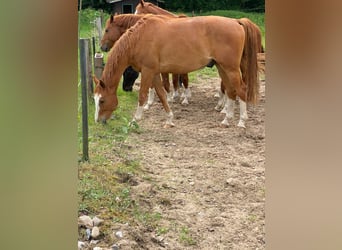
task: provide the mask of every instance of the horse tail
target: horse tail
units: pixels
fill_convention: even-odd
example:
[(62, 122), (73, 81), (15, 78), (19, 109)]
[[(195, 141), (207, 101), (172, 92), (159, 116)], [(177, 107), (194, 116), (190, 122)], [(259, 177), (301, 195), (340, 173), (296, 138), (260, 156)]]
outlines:
[(256, 104), (258, 100), (259, 96), (259, 91), (260, 85), (258, 77), (258, 66), (257, 53), (260, 53), (262, 50), (261, 37), (261, 33), (259, 27), (248, 19), (246, 18), (242, 18), (237, 21), (242, 25), (245, 31), (245, 41), (242, 58), (241, 60), (240, 67), (242, 75), (242, 78), (247, 88), (247, 97), (246, 101), (250, 103)]

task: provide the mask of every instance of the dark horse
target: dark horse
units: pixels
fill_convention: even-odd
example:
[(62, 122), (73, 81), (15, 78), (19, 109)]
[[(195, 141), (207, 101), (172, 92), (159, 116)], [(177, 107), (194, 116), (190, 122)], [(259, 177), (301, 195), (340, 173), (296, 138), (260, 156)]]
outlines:
[(135, 82), (136, 79), (138, 78), (139, 74), (138, 72), (134, 70), (130, 65), (124, 72), (123, 75), (123, 84), (122, 86), (124, 91), (131, 91), (133, 90), (133, 86)]

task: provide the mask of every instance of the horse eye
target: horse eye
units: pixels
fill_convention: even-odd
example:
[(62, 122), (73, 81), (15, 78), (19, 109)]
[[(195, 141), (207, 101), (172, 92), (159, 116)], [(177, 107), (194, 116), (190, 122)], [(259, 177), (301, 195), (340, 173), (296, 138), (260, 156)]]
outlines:
[(105, 102), (102, 98), (100, 101), (99, 99), (99, 103), (102, 104)]
[(107, 34), (108, 30), (108, 29), (106, 29), (105, 31)]

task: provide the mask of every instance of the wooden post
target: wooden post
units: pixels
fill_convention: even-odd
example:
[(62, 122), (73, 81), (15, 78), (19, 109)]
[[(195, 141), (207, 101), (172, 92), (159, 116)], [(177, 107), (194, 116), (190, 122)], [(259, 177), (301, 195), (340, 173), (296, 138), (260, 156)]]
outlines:
[(95, 52), (94, 61), (94, 70), (95, 76), (99, 79), (101, 78), (104, 67), (103, 64), (104, 58), (102, 57), (104, 57), (103, 53), (101, 53), (97, 52), (96, 54)]
[(80, 64), (81, 80), (82, 96), (81, 100), (82, 104), (82, 134), (83, 154), (82, 159), (83, 161), (87, 161), (89, 160), (88, 149), (88, 106), (87, 102), (88, 98), (87, 94), (88, 64), (87, 66), (88, 61), (87, 58), (89, 54), (89, 39), (82, 39), (82, 38), (79, 40)]
[(102, 37), (102, 26), (101, 17), (96, 17), (95, 22), (98, 34), (99, 41)]

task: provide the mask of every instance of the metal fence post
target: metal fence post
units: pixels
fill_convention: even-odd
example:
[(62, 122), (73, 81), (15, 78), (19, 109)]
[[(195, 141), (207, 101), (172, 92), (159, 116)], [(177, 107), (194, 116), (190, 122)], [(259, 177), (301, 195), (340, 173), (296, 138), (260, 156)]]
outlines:
[(89, 161), (88, 146), (88, 97), (87, 93), (88, 73), (88, 61), (87, 57), (89, 56), (89, 39), (82, 39), (82, 37), (79, 41), (80, 63), (81, 80), (82, 96), (81, 100), (82, 102), (82, 135), (83, 153), (82, 160), (84, 161)]

